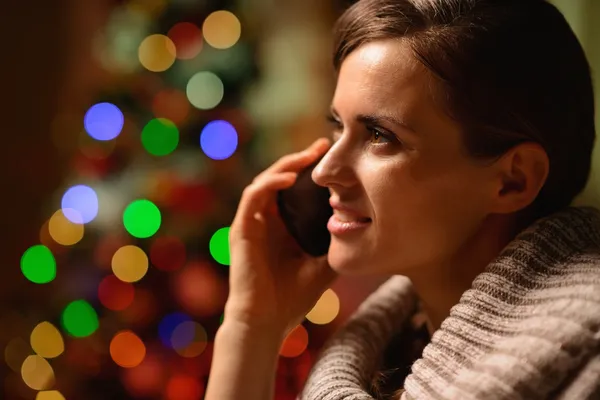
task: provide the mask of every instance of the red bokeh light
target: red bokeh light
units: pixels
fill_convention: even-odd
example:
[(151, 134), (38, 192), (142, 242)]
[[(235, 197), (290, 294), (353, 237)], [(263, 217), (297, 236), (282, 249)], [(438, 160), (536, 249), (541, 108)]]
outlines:
[(167, 271), (172, 271), (180, 269), (186, 263), (186, 250), (185, 245), (179, 238), (170, 236), (164, 236), (155, 239), (150, 248), (150, 261), (156, 268)]
[(166, 386), (165, 395), (166, 400), (196, 400), (202, 397), (205, 389), (203, 384), (195, 378), (187, 375), (175, 375), (170, 378)]
[(115, 275), (109, 275), (100, 282), (98, 289), (98, 298), (102, 305), (110, 310), (117, 311), (124, 310), (133, 303), (135, 290), (132, 284), (119, 280)]
[(175, 25), (169, 30), (167, 36), (174, 42), (176, 49), (176, 58), (186, 60), (195, 58), (200, 52), (203, 46), (202, 31), (198, 26), (188, 22), (180, 22)]
[(156, 397), (161, 391), (164, 385), (165, 375), (164, 367), (157, 357), (148, 354), (145, 359), (138, 366), (123, 370), (122, 379), (124, 385), (127, 391), (135, 397)]
[(173, 278), (173, 292), (176, 299), (187, 312), (193, 315), (206, 317), (221, 313), (227, 298), (227, 288), (226, 284), (219, 276), (212, 265), (196, 261), (189, 263)]

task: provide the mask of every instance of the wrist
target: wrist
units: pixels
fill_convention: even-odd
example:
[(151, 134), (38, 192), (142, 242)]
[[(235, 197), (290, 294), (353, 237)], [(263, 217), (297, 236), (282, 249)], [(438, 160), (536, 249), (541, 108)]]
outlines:
[(250, 309), (246, 306), (243, 306), (244, 302), (235, 302), (230, 299), (226, 304), (224, 311), (223, 324), (227, 323), (250, 334), (257, 332), (269, 332), (271, 335), (282, 334), (286, 331), (286, 324), (278, 319), (273, 313), (266, 313), (261, 310)]
[(281, 327), (277, 323), (252, 320), (248, 320), (245, 318), (238, 318), (225, 315), (223, 322), (217, 332), (217, 337), (223, 337), (232, 340), (256, 343), (272, 343), (278, 350), (280, 346), (285, 338), (285, 328)]

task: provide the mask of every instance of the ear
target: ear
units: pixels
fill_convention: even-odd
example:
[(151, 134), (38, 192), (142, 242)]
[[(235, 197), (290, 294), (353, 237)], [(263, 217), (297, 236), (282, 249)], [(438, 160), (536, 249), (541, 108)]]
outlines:
[(526, 142), (512, 148), (495, 163), (497, 181), (493, 212), (504, 214), (516, 212), (525, 208), (533, 202), (546, 181), (550, 166), (548, 155), (541, 145), (531, 142)]

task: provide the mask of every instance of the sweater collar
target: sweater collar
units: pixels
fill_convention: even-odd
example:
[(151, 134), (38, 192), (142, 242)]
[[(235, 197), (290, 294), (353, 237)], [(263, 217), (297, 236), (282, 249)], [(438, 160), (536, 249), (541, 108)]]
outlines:
[[(590, 207), (570, 207), (548, 217), (538, 220), (521, 232), (473, 282), (472, 288), (466, 291), (424, 349), (423, 356), (413, 364), (411, 374), (406, 378), (403, 399), (438, 398), (458, 399), (501, 398), (543, 398), (564, 380), (569, 371), (581, 364), (585, 350), (598, 345), (599, 338), (589, 331), (599, 317), (589, 312), (589, 302), (597, 300), (596, 307), (600, 306), (600, 272), (592, 267), (600, 258), (600, 212)], [(386, 282), (365, 300), (341, 330), (328, 341), (312, 369), (301, 396), (302, 400), (372, 399), (369, 388), (386, 346), (416, 309), (417, 299), (409, 279), (396, 275)], [(564, 354), (564, 346), (576, 349), (571, 356)]]

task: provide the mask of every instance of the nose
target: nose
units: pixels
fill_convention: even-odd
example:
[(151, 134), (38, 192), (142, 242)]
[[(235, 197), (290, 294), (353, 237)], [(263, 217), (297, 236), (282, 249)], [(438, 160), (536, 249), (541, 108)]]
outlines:
[(355, 174), (352, 165), (355, 164), (352, 159), (352, 151), (343, 142), (343, 138), (333, 144), (317, 165), (313, 170), (311, 176), (313, 180), (317, 185), (332, 188), (337, 187), (351, 187), (356, 181)]

